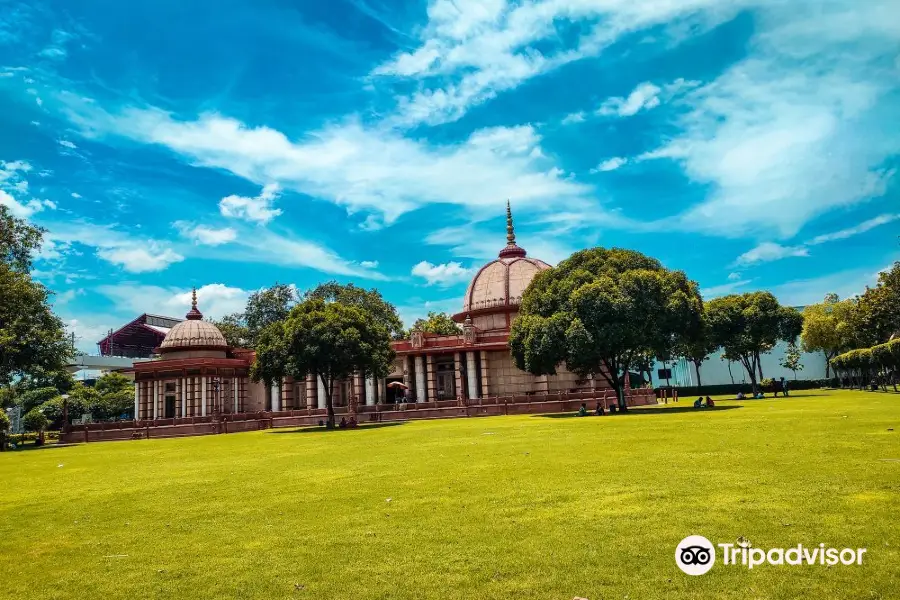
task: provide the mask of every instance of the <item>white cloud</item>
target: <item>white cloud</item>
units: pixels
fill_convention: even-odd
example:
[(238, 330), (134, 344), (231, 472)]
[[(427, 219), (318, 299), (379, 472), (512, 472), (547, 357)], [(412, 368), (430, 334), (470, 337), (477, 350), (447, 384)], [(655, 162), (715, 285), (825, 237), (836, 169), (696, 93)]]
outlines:
[(378, 261), (362, 261), (359, 263), (362, 268), (371, 269), (373, 269), (378, 267), (379, 263)]
[(602, 162), (595, 168), (591, 169), (590, 173), (606, 172), (616, 170), (623, 166), (628, 162), (626, 158), (620, 157), (613, 157)]
[(219, 204), (220, 211), (223, 216), (242, 219), (261, 224), (267, 224), (275, 217), (282, 214), (281, 209), (272, 209), (272, 204), (279, 194), (279, 186), (275, 184), (267, 184), (258, 197), (246, 197), (235, 195), (230, 195), (222, 199)]
[(192, 240), (195, 244), (213, 246), (218, 246), (233, 241), (237, 238), (237, 233), (235, 229), (226, 227), (217, 229), (204, 225), (198, 225), (190, 222), (182, 221), (177, 221), (172, 224), (183, 237)]
[(900, 219), (900, 214), (883, 214), (863, 222), (856, 226), (830, 233), (817, 236), (807, 243), (811, 245), (816, 245), (828, 242), (840, 240), (852, 237), (866, 232), (882, 225), (887, 224)]
[(107, 336), (110, 329), (116, 329), (125, 324), (115, 318), (107, 315), (98, 317), (93, 315), (87, 319), (70, 318), (65, 321), (67, 334), (75, 333), (75, 344), (77, 349), (87, 353), (97, 354), (97, 342)]
[[(420, 44), (415, 50), (399, 53), (372, 71), (372, 79), (416, 83), (415, 90), (407, 94), (408, 83), (397, 100), (397, 110), (392, 122), (401, 126), (414, 126), (421, 123), (436, 124), (458, 119), (469, 109), (521, 84), (529, 79), (585, 57), (594, 56), (626, 34), (664, 23), (668, 29), (659, 32), (660, 37), (696, 34), (730, 16), (743, 1), (693, 0), (651, 0), (643, 2), (616, 0), (549, 0), (519, 3), (502, 0), (431, 0), (428, 5), (428, 24), (419, 32)], [(570, 48), (559, 48), (559, 27), (569, 23), (584, 24), (583, 32)]]
[(8, 208), (11, 214), (16, 217), (26, 219), (30, 218), (35, 213), (40, 212), (47, 208), (55, 209), (56, 205), (52, 201), (46, 200), (31, 199), (26, 202), (21, 202), (17, 200), (10, 194), (0, 189), (0, 203)]
[(580, 112), (571, 113), (567, 115), (562, 119), (561, 124), (565, 125), (584, 122), (586, 118), (584, 111), (578, 111)]
[(626, 117), (632, 116), (641, 111), (649, 110), (669, 101), (692, 88), (696, 87), (701, 83), (696, 81), (689, 81), (679, 78), (673, 82), (660, 87), (650, 82), (639, 83), (627, 97), (611, 97), (604, 102), (597, 111), (598, 115)]
[(53, 298), (54, 307), (60, 307), (69, 303), (77, 297), (84, 294), (85, 290), (80, 288), (76, 289), (73, 288), (58, 294)]
[[(99, 285), (97, 291), (114, 301), (121, 310), (131, 312), (136, 316), (145, 312), (176, 317), (180, 317), (187, 313), (191, 306), (192, 289), (133, 284)], [(210, 283), (197, 288), (198, 307), (207, 319), (216, 319), (228, 314), (243, 311), (251, 291), (218, 283)]]
[(79, 193), (73, 192), (71, 194), (72, 199), (73, 198), (78, 199), (82, 198), (82, 197)]
[(463, 281), (468, 280), (473, 271), (471, 268), (465, 268), (458, 262), (452, 262), (441, 264), (433, 264), (426, 261), (421, 261), (412, 268), (411, 274), (425, 279), (428, 285), (432, 285), (437, 284), (443, 286), (448, 286)]
[[(158, 109), (127, 109), (117, 116), (102, 112), (93, 103), (75, 103), (70, 117), (89, 135), (117, 134), (170, 148), (193, 163), (226, 169), (237, 175), (261, 184), (276, 184), (347, 207), (349, 212), (366, 211), (378, 213), (382, 218), (375, 223), (391, 224), (398, 216), (427, 204), (456, 204), (475, 211), (487, 207), (492, 211), (508, 197), (518, 206), (552, 210), (557, 207), (582, 204), (591, 188), (570, 180), (540, 153), (540, 137), (532, 126), (490, 128), (476, 131), (464, 142), (443, 146), (430, 146), (426, 142), (407, 139), (394, 132), (367, 127), (355, 120), (329, 125), (294, 143), (279, 131), (266, 127), (251, 128), (236, 120), (209, 113), (194, 121), (181, 121)], [(223, 214), (244, 215), (259, 221), (269, 220), (273, 212), (263, 200), (274, 198), (274, 188), (255, 200), (233, 195), (222, 201)], [(251, 212), (261, 203), (260, 213)]]
[(677, 123), (681, 131), (669, 143), (641, 158), (669, 158), (681, 164), (688, 178), (711, 189), (705, 201), (682, 214), (676, 221), (679, 228), (735, 237), (775, 230), (784, 238), (792, 237), (805, 223), (822, 213), (880, 196), (895, 173), (884, 168), (886, 160), (900, 151), (900, 116), (896, 104), (897, 78), (884, 72), (883, 59), (896, 53), (900, 36), (895, 3), (890, 0), (875, 0), (863, 3), (838, 0), (825, 3), (766, 3), (758, 12), (748, 57), (726, 70), (717, 79), (685, 95)]
[(728, 275), (727, 279), (732, 282), (734, 281), (738, 281), (742, 279), (742, 274), (738, 272), (733, 272)]
[(660, 105), (659, 95), (662, 89), (651, 83), (646, 82), (639, 85), (631, 92), (627, 98), (617, 97), (613, 97), (606, 100), (597, 111), (599, 115), (616, 115), (622, 117), (631, 116), (642, 110), (648, 110)]
[(152, 243), (145, 245), (134, 245), (103, 248), (97, 249), (97, 255), (108, 262), (120, 266), (125, 270), (132, 273), (156, 272), (166, 269), (170, 264), (182, 261), (184, 257), (171, 249)]
[(82, 221), (55, 222), (45, 238), (54, 244), (70, 245), (76, 243), (95, 248), (98, 257), (112, 264), (120, 266), (126, 271), (134, 273), (154, 272), (163, 270), (171, 264), (184, 260), (183, 256), (169, 247), (166, 243), (151, 239), (135, 238), (111, 226), (104, 226)]
[(77, 149), (77, 147), (73, 142), (66, 140), (59, 140), (58, 143), (62, 146), (66, 148), (74, 150), (75, 149)]
[(807, 248), (803, 246), (783, 246), (779, 244), (771, 242), (765, 242), (739, 256), (735, 262), (736, 265), (751, 265), (760, 263), (776, 261), (784, 258), (793, 257), (805, 257), (809, 256), (809, 252)]

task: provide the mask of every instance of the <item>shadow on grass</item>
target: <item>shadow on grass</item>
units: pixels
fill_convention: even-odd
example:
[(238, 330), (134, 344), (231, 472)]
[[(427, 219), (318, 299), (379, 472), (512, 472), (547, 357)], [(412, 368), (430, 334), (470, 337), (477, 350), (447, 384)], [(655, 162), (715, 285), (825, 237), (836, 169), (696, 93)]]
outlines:
[(5, 452), (14, 452), (31, 451), (48, 449), (72, 447), (81, 444), (77, 443), (63, 443), (61, 444), (54, 441), (50, 441), (42, 445), (36, 445), (31, 442), (23, 445), (18, 445), (14, 450), (7, 445)]
[(405, 424), (405, 422), (396, 421), (388, 422), (365, 424), (361, 424), (354, 428), (342, 428), (328, 429), (323, 426), (310, 426), (287, 429), (271, 429), (267, 433), (276, 434), (296, 434), (301, 433), (305, 434), (316, 433), (326, 434), (329, 433), (361, 431), (397, 426)]
[[(694, 408), (693, 406), (673, 407), (669, 408), (661, 407), (639, 407), (631, 408), (623, 413), (608, 413), (603, 417), (613, 417), (643, 414), (666, 414), (692, 412), (695, 413), (704, 413), (724, 411), (742, 408), (742, 405), (731, 405), (727, 406), (717, 406), (710, 408)], [(543, 414), (531, 415), (536, 417), (556, 419), (567, 418), (578, 418), (578, 413), (566, 412), (568, 413)], [(591, 410), (587, 416), (594, 417), (596, 416)]]

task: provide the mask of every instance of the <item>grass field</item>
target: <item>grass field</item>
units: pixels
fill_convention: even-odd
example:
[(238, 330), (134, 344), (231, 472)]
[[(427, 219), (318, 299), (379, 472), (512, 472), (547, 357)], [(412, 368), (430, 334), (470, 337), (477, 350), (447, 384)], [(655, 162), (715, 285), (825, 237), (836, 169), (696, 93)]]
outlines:
[[(571, 418), (528, 416), (442, 420), (330, 432), (281, 430), (181, 439), (114, 442), (0, 454), (0, 598), (362, 598), (645, 599), (712, 598), (759, 599), (900, 597), (900, 395), (856, 392), (799, 392), (789, 399), (726, 401), (710, 412), (690, 409), (687, 402), (607, 417)], [(869, 549), (861, 566), (730, 567), (718, 564), (705, 576), (687, 577), (673, 561), (677, 543), (689, 534), (703, 535), (718, 544), (743, 536), (762, 548), (825, 545)]]

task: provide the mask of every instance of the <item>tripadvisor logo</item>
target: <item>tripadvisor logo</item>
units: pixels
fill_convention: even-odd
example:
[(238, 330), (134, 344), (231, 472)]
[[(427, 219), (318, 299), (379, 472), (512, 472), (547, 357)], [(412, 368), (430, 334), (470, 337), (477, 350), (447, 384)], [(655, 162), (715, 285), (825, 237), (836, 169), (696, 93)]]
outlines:
[[(749, 569), (765, 564), (777, 566), (787, 565), (791, 566), (808, 565), (828, 566), (843, 565), (861, 565), (867, 548), (854, 549), (850, 548), (839, 549), (828, 547), (824, 544), (808, 547), (801, 544), (790, 548), (773, 548), (768, 550), (752, 547), (750, 542), (741, 538), (737, 543), (717, 544), (721, 553), (722, 563), (727, 566), (743, 566)], [(716, 562), (716, 552), (714, 544), (702, 536), (692, 535), (681, 541), (676, 548), (675, 557), (677, 566), (688, 575), (701, 575), (707, 573)]]

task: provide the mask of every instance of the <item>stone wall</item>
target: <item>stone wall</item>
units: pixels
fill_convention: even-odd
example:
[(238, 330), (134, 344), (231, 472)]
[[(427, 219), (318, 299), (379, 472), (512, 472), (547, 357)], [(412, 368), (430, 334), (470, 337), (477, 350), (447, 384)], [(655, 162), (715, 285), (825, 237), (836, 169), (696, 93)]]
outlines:
[[(488, 389), (491, 396), (551, 393), (590, 389), (592, 388), (590, 380), (580, 382), (578, 376), (568, 371), (563, 367), (558, 368), (556, 375), (546, 376), (535, 376), (520, 370), (515, 366), (513, 359), (508, 351), (492, 351), (486, 352), (488, 368)], [(596, 380), (594, 389), (605, 389), (609, 385), (603, 380)]]

